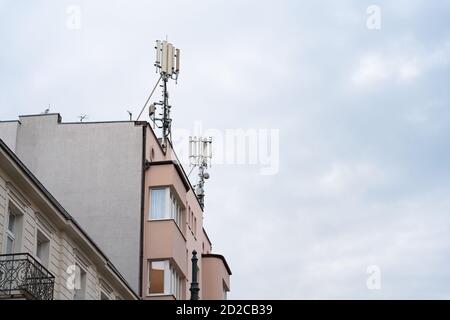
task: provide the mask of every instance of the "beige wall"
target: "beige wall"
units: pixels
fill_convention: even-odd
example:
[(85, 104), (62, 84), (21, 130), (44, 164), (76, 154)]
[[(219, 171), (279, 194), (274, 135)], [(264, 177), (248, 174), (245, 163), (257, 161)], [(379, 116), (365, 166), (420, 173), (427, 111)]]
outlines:
[(39, 229), (49, 240), (49, 259), (45, 266), (55, 277), (54, 299), (74, 299), (74, 290), (68, 290), (66, 282), (70, 275), (67, 271), (68, 267), (77, 263), (83, 266), (86, 272), (86, 287), (85, 298), (92, 300), (100, 299), (101, 290), (112, 299), (137, 299), (131, 291), (106, 264), (102, 256), (90, 242), (86, 239), (78, 228), (64, 218), (46, 199), (43, 195), (39, 193), (18, 172), (14, 171), (10, 163), (0, 153), (0, 247), (1, 253), (5, 252), (4, 244), (8, 206), (13, 206), (18, 209), (21, 216), (21, 228), (20, 245), (14, 252), (19, 253), (29, 253), (36, 258), (37, 233)]

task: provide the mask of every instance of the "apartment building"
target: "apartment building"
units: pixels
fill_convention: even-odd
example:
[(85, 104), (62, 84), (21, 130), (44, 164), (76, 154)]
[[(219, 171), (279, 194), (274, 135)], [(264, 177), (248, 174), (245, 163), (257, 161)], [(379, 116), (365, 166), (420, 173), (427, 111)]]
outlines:
[(99, 300), (140, 299), (132, 289), (107, 257), (78, 224), (30, 171), (6, 145), (1, 139), (0, 141), (0, 299), (30, 299), (45, 300), (58, 299)]
[(164, 150), (148, 122), (140, 121), (64, 123), (59, 113), (38, 115), (20, 116), (18, 121), (0, 121), (0, 137), (52, 193), (108, 255), (133, 288), (143, 299), (190, 299), (189, 287), (192, 279), (191, 257), (193, 250), (198, 252), (198, 274), (201, 299), (224, 299), (230, 289), (230, 279), (231, 271), (224, 257), (212, 252), (212, 244), (203, 226), (204, 213), (184, 170), (170, 144)]

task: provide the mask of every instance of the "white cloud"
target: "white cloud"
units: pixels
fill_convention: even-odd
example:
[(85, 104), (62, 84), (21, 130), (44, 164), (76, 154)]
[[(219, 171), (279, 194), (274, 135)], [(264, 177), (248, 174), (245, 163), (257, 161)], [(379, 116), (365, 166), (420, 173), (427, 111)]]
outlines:
[(362, 192), (372, 186), (378, 185), (383, 182), (384, 176), (382, 170), (373, 164), (365, 163), (332, 163), (330, 169), (319, 177), (318, 182), (320, 193), (326, 193), (341, 194), (345, 193), (349, 194)]
[(397, 81), (401, 82), (413, 80), (419, 76), (421, 71), (416, 58), (406, 59), (400, 59), (388, 57), (384, 55), (374, 54), (368, 54), (361, 58), (353, 74), (352, 81), (354, 85), (361, 87), (370, 87), (380, 85), (385, 85), (393, 81)]
[(445, 67), (449, 65), (450, 61), (450, 42), (446, 42), (435, 49), (422, 54), (412, 52), (405, 55), (403, 52), (379, 53), (367, 53), (360, 58), (352, 74), (351, 82), (354, 86), (362, 88), (368, 88), (392, 84), (393, 83), (407, 83), (418, 78), (423, 74), (440, 67)]
[(362, 58), (359, 62), (357, 69), (354, 73), (352, 81), (357, 85), (369, 85), (377, 82), (384, 81), (390, 77), (390, 71), (385, 61), (380, 56), (374, 55), (367, 55)]
[(413, 80), (414, 78), (418, 77), (420, 72), (419, 68), (415, 59), (401, 63), (399, 63), (398, 75), (399, 79), (407, 81), (409, 80)]

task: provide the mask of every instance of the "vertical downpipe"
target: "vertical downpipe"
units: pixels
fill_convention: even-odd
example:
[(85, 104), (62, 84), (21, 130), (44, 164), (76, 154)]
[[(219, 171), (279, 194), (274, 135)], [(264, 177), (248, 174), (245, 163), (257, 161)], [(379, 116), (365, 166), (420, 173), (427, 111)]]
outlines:
[(144, 228), (145, 214), (144, 210), (145, 204), (145, 178), (146, 172), (145, 168), (146, 152), (146, 133), (147, 125), (143, 125), (143, 137), (142, 156), (141, 173), (142, 171), (141, 182), (141, 212), (140, 235), (140, 241), (139, 264), (139, 295), (142, 299), (143, 295), (143, 263), (144, 265), (143, 257), (144, 259), (143, 253), (144, 247), (143, 249), (144, 241)]

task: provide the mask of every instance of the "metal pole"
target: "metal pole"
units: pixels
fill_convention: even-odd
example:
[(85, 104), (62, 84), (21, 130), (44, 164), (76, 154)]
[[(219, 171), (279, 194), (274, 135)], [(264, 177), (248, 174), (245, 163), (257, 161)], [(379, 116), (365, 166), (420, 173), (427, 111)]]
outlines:
[(197, 252), (194, 250), (192, 253), (192, 280), (190, 289), (189, 289), (191, 293), (191, 297), (190, 300), (199, 300), (199, 292), (200, 290), (198, 282), (198, 268), (197, 264), (198, 260), (197, 256)]
[(145, 109), (145, 108), (150, 100), (158, 85), (161, 80), (162, 76), (160, 76), (160, 77), (152, 90), (144, 105), (141, 110), (141, 111), (138, 116), (136, 121), (140, 121), (139, 120), (142, 114)]

